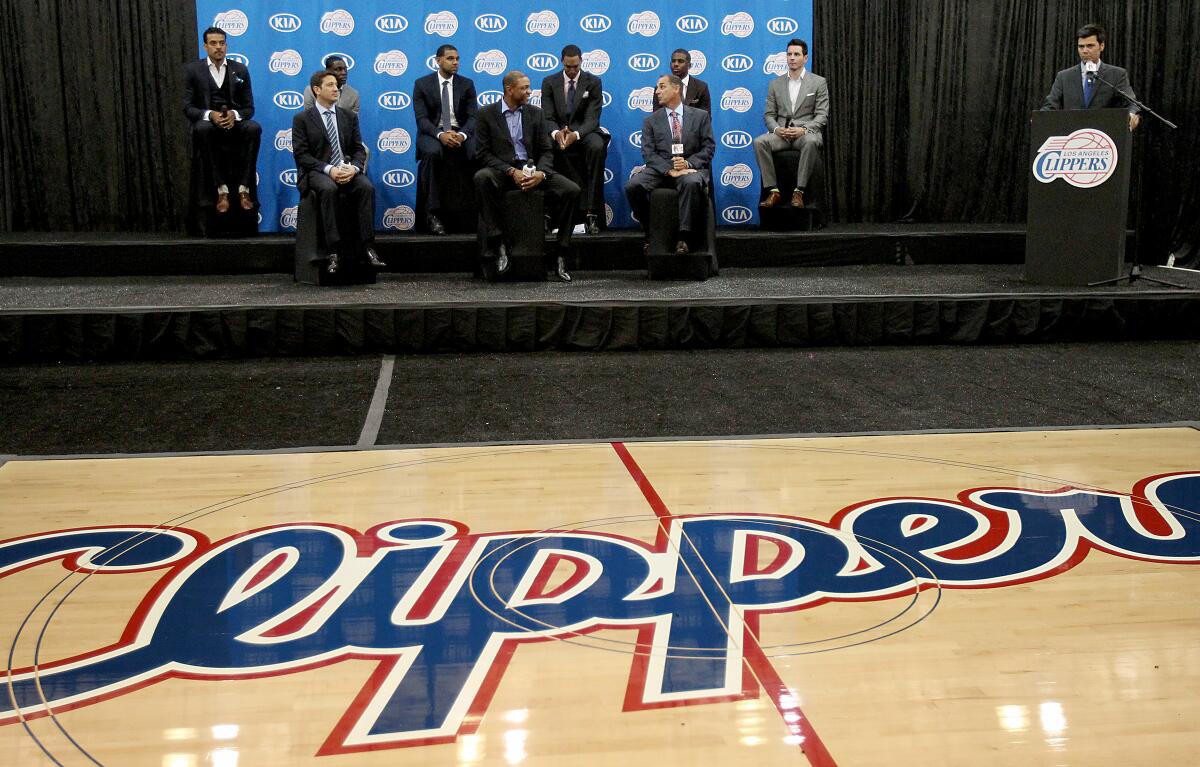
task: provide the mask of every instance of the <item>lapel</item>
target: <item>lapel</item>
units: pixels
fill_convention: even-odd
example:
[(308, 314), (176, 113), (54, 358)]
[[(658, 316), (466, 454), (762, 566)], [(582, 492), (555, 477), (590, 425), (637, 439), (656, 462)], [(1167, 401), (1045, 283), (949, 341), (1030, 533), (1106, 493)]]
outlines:
[(329, 143), (323, 120), (318, 108), (315, 104), (310, 110), (308, 118), (311, 127), (310, 132), (313, 137), (315, 137), (313, 155), (319, 155), (319, 148)]
[(805, 103), (806, 98), (811, 91), (810, 73), (806, 72), (801, 84), (797, 97), (796, 103), (792, 105), (791, 113), (793, 117), (797, 117), (801, 108)]
[(509, 148), (511, 154), (515, 155), (515, 147), (508, 129), (507, 120), (505, 116), (506, 105), (502, 97), (494, 106), (490, 107), (495, 115), (495, 128)]
[(1078, 104), (1080, 109), (1086, 108), (1082, 83), (1082, 72), (1080, 66), (1077, 65), (1071, 69), (1064, 88), (1064, 106), (1065, 108), (1068, 102), (1065, 96), (1068, 92), (1072, 97), (1071, 102)]
[(521, 108), (523, 138), (527, 154), (531, 160), (536, 161), (537, 150), (536, 137), (533, 130), (533, 121), (529, 110), (524, 107)]

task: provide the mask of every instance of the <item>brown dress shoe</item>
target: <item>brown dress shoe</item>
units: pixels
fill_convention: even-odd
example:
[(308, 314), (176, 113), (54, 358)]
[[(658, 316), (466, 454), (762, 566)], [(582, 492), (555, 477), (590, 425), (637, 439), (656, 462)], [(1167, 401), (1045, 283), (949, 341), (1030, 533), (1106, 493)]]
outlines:
[(803, 192), (798, 189), (793, 191), (791, 199), (791, 207), (796, 208), (803, 208), (804, 206)]
[(782, 200), (782, 196), (778, 189), (771, 189), (766, 198), (760, 203), (760, 207), (765, 208), (772, 208), (780, 204)]
[(253, 210), (254, 203), (249, 193), (247, 192), (239, 192), (239, 202), (241, 209), (247, 212)]
[(686, 241), (682, 240), (679, 240), (676, 245), (675, 252), (676, 255), (688, 255), (690, 251)]
[(218, 193), (216, 198), (215, 209), (216, 213), (221, 214), (227, 213), (230, 208), (229, 193)]

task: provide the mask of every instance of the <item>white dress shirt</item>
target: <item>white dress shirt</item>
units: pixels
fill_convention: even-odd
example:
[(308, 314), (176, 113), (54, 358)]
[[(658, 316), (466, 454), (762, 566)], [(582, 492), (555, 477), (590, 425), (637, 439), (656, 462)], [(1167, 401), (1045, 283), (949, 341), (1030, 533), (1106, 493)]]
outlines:
[[(226, 59), (222, 59), (220, 66), (213, 62), (211, 58), (206, 57), (209, 73), (218, 88), (223, 86), (225, 78), (228, 68)], [(241, 121), (241, 117), (237, 110), (231, 110), (235, 118), (235, 121)], [(212, 110), (208, 110), (202, 119), (211, 120)]]

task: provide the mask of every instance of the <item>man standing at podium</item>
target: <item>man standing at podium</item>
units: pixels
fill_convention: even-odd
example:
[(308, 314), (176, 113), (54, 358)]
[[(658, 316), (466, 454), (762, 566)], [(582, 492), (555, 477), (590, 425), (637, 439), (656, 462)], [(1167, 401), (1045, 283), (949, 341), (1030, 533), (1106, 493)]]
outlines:
[(1102, 63), (1100, 58), (1105, 46), (1106, 34), (1103, 28), (1095, 24), (1086, 24), (1077, 31), (1077, 49), (1081, 64), (1057, 73), (1050, 91), (1040, 111), (1115, 108), (1127, 106), (1129, 111), (1129, 130), (1134, 130), (1140, 122), (1137, 106), (1131, 101), (1135, 97), (1125, 69)]

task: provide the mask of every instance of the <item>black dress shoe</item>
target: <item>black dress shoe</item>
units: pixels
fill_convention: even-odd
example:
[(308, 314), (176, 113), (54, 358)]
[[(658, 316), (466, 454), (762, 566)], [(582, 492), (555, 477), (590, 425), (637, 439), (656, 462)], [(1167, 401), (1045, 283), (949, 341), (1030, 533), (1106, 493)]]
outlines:
[(446, 231), (444, 226), (440, 220), (432, 214), (428, 216), (428, 226), (430, 233), (439, 236), (446, 235)]
[(559, 255), (556, 260), (556, 264), (555, 275), (559, 281), (566, 283), (572, 282), (572, 276), (567, 270), (565, 264), (565, 259), (563, 255)]
[(587, 235), (596, 235), (600, 233), (600, 231), (596, 214), (587, 214), (586, 218), (585, 231)]
[(372, 247), (368, 247), (366, 250), (366, 255), (369, 265), (375, 268), (386, 268), (386, 263), (382, 261)]
[(337, 253), (330, 253), (328, 257), (328, 262), (326, 268), (327, 273), (331, 275), (336, 274), (339, 268), (339, 258)]

